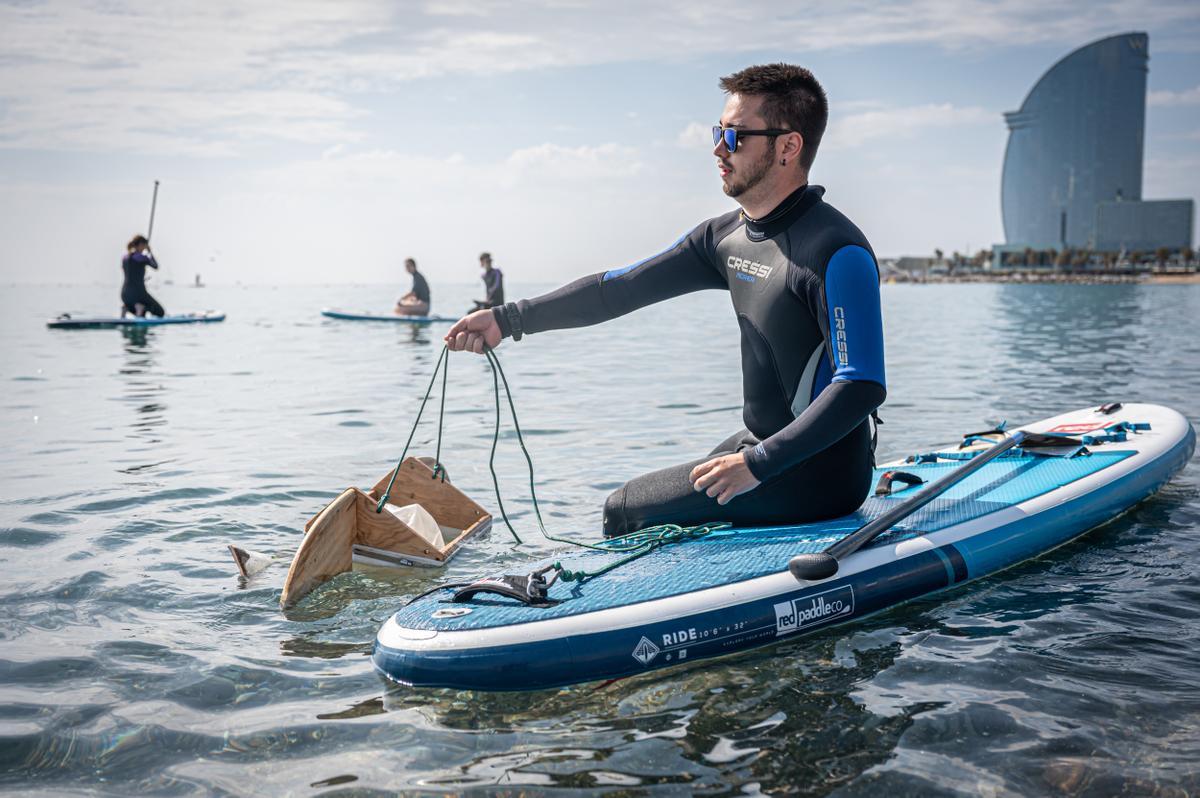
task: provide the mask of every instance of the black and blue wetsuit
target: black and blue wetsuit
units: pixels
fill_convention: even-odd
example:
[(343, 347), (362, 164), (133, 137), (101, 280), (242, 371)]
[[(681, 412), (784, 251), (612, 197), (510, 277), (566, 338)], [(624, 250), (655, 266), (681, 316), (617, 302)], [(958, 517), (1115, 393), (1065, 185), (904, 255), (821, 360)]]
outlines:
[[(493, 310), (504, 335), (592, 325), (668, 298), (703, 289), (729, 290), (741, 332), (745, 428), (721, 443), (706, 457), (637, 477), (613, 493), (605, 503), (604, 534), (617, 535), (665, 522), (690, 524), (723, 519), (739, 525), (800, 523), (848, 514), (859, 507), (870, 489), (873, 449), (870, 417), (886, 396), (878, 268), (868, 241), (855, 225), (822, 199), (824, 188), (809, 185), (796, 191), (764, 218), (755, 221), (736, 211), (704, 222), (664, 252), (627, 267), (585, 277), (551, 293)], [(717, 455), (744, 452), (749, 469), (763, 484), (722, 506), (691, 486), (691, 468)]]
[(158, 265), (152, 254), (137, 252), (130, 252), (125, 255), (122, 262), (124, 280), (121, 292), (121, 298), (124, 312), (138, 314), (137, 306), (142, 305), (142, 312), (161, 317), (165, 315), (164, 307), (147, 292), (145, 285), (145, 268), (149, 267), (158, 270)]

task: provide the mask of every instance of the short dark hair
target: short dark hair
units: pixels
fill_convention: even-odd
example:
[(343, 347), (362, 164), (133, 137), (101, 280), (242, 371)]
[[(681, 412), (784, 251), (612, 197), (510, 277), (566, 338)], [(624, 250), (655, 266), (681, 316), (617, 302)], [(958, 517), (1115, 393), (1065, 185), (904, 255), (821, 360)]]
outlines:
[(149, 241), (145, 236), (138, 234), (131, 239), (127, 245), (127, 250), (131, 251), (141, 245), (148, 245)]
[(800, 161), (806, 171), (811, 167), (828, 121), (828, 101), (824, 90), (808, 69), (784, 63), (751, 66), (719, 80), (720, 88), (728, 94), (763, 96), (762, 113), (767, 125), (774, 128), (783, 128), (799, 132), (804, 140)]
[(490, 253), (485, 251), (480, 254), (479, 259), (481, 261), (485, 260), (490, 261), (493, 259)]
[(409, 257), (404, 260), (404, 265), (406, 266), (411, 263), (416, 268), (416, 262), (414, 258)]

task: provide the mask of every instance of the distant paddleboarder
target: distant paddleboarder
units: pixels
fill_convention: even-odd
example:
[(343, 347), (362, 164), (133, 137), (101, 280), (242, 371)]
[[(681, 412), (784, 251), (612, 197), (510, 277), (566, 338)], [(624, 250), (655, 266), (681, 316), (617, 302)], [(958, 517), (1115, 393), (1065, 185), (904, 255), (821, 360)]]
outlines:
[(142, 318), (148, 313), (157, 317), (163, 317), (165, 312), (161, 304), (150, 295), (145, 286), (145, 268), (149, 267), (158, 270), (159, 266), (149, 248), (148, 238), (138, 234), (127, 244), (127, 252), (122, 261), (124, 280), (121, 292), (122, 308), (121, 317), (131, 314)]
[(394, 309), (395, 315), (412, 316), (428, 316), (431, 308), (431, 293), (428, 283), (422, 274), (418, 271), (415, 259), (407, 258), (404, 262), (405, 269), (412, 277), (412, 287), (410, 291), (399, 299)]
[(484, 300), (474, 300), (474, 310), (479, 310), (502, 306), (504, 302), (503, 275), (499, 269), (493, 267), (491, 253), (483, 252), (479, 257), (480, 265), (483, 270), (482, 278), (486, 291), (486, 296)]

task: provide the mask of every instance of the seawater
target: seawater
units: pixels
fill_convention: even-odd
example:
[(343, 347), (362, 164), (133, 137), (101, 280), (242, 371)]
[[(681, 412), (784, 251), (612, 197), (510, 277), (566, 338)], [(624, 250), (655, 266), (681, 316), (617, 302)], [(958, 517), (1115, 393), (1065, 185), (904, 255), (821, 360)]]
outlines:
[[(371, 669), (368, 653), (376, 630), (401, 601), (439, 580), (514, 569), (553, 548), (537, 540), (524, 463), (510, 424), (503, 426), (497, 463), (505, 505), (527, 544), (515, 549), (500, 524), (442, 571), (362, 571), (340, 577), (285, 617), (277, 607), (280, 586), (305, 521), (346, 486), (373, 484), (400, 456), (440, 349), (440, 330), (322, 320), (321, 306), (385, 309), (405, 287), (161, 287), (153, 289), (170, 311), (224, 309), (224, 324), (127, 331), (48, 331), (44, 320), (65, 310), (108, 313), (117, 307), (116, 287), (5, 287), (0, 294), (0, 386), (0, 789), (33, 794), (505, 794), (729, 795), (1178, 794), (1200, 792), (1200, 470), (1193, 465), (1155, 497), (1064, 548), (990, 578), (798, 641), (612, 683), (520, 695), (388, 687)], [(1016, 423), (1103, 401), (1151, 401), (1200, 416), (1200, 286), (1066, 286), (884, 286), (889, 390), (879, 454), (901, 456), (1004, 419)], [(599, 327), (538, 335), (499, 348), (536, 470), (538, 497), (551, 532), (594, 539), (604, 496), (631, 475), (697, 456), (741, 426), (737, 328), (724, 294), (686, 296)], [(451, 356), (442, 454), (454, 483), (494, 511), (488, 462), (495, 418), (492, 377), (483, 358)], [(236, 576), (228, 543), (272, 554), (276, 564), (248, 582)], [(477, 287), (439, 285), (434, 278), (435, 312), (456, 314)], [(439, 385), (413, 449), (433, 453)], [(510, 295), (528, 295), (539, 287), (512, 285)]]

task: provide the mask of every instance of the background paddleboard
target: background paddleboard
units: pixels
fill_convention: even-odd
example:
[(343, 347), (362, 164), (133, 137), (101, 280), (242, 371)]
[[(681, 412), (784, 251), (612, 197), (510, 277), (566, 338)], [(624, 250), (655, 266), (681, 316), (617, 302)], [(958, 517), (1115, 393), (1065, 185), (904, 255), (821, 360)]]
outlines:
[(393, 314), (375, 314), (364, 311), (360, 312), (354, 312), (335, 309), (323, 309), (320, 314), (328, 318), (351, 321), (372, 321), (417, 324), (424, 324), (442, 322), (455, 322), (457, 318), (436, 315), (432, 316), (404, 316)]
[[(556, 581), (549, 589), (550, 606), (531, 606), (503, 596), (481, 593), (464, 602), (451, 602), (451, 589), (436, 590), (399, 609), (380, 629), (372, 654), (374, 666), (386, 677), (402, 684), (490, 690), (528, 690), (626, 676), (748, 649), (827, 628), (1001, 570), (1057, 547), (1120, 514), (1156, 491), (1188, 463), (1196, 441), (1188, 420), (1168, 407), (1129, 403), (1107, 413), (1091, 407), (1020, 428), (1031, 432), (1069, 434), (1085, 441), (1088, 453), (1066, 458), (1015, 450), (1000, 456), (843, 561), (834, 577), (817, 581), (797, 581), (786, 568), (792, 555), (819, 551), (921, 491), (921, 484), (883, 497), (871, 497), (856, 514), (831, 521), (794, 526), (722, 530), (693, 541), (663, 547), (594, 579), (577, 582)], [(884, 465), (876, 473), (899, 468), (931, 482), (963, 464), (963, 450), (922, 453), (915, 461)], [(530, 563), (524, 575), (557, 561), (570, 570), (595, 572), (622, 554), (581, 550)]]
[(47, 321), (47, 327), (61, 329), (80, 328), (142, 327), (183, 324), (223, 322), (226, 317), (223, 312), (206, 311), (201, 313), (194, 313), (178, 315), (170, 315), (159, 318), (150, 316), (142, 317), (129, 316), (123, 317), (73, 317), (65, 315)]

